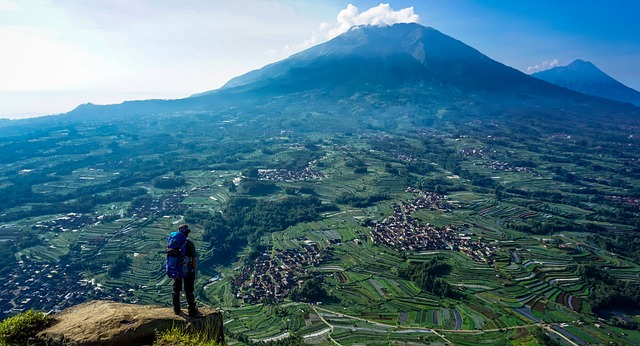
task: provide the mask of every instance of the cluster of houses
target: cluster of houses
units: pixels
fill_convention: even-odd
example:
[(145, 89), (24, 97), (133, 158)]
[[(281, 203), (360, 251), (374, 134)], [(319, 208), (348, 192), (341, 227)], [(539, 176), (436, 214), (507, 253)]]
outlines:
[(313, 166), (315, 166), (315, 159), (308, 166), (301, 170), (294, 171), (283, 169), (259, 169), (258, 172), (260, 180), (266, 180), (284, 182), (291, 182), (311, 180), (320, 180), (324, 178), (324, 174), (320, 172), (313, 169)]
[(434, 192), (425, 192), (419, 189), (411, 187), (408, 187), (405, 192), (415, 193), (419, 195), (410, 203), (401, 203), (407, 210), (410, 213), (418, 209), (434, 210), (438, 210), (447, 212), (451, 211), (451, 204), (447, 201), (445, 196)]
[(155, 198), (149, 203), (144, 204), (136, 208), (132, 212), (132, 216), (140, 218), (151, 217), (158, 213), (165, 214), (173, 213), (174, 214), (180, 214), (187, 210), (187, 206), (181, 203), (184, 198), (188, 196), (185, 192), (180, 192), (157, 198)]
[(570, 139), (571, 137), (571, 135), (566, 133), (555, 133), (551, 135), (550, 138), (555, 139)]
[(410, 203), (393, 204), (394, 211), (391, 216), (381, 222), (374, 225), (371, 232), (372, 240), (374, 244), (393, 248), (399, 251), (444, 250), (462, 251), (474, 260), (480, 262), (489, 262), (495, 251), (495, 247), (486, 244), (480, 239), (474, 241), (471, 237), (472, 233), (464, 232), (461, 226), (452, 225), (444, 227), (438, 227), (428, 224), (423, 224), (411, 216), (412, 212), (421, 209), (449, 211), (449, 206), (443, 195), (432, 193), (425, 193), (419, 190), (410, 188), (406, 191), (419, 192), (420, 196)]
[(0, 284), (0, 316), (5, 316), (15, 313), (23, 312), (32, 309), (56, 312), (63, 309), (86, 301), (90, 299), (116, 299), (113, 295), (108, 292), (101, 291), (99, 287), (83, 279), (83, 272), (71, 269), (69, 265), (59, 263), (49, 264), (32, 262), (26, 259), (18, 262), (19, 267), (5, 278)]
[[(492, 160), (484, 165), (493, 170), (499, 171), (516, 172), (525, 172), (530, 173), (533, 171), (528, 167), (514, 166), (509, 163)], [(481, 147), (477, 147), (473, 148), (464, 148), (459, 151), (463, 156), (468, 157), (473, 157), (490, 160), (492, 155), (496, 153), (496, 150), (488, 149)]]
[(244, 267), (241, 273), (234, 278), (232, 287), (237, 298), (242, 299), (245, 303), (274, 302), (280, 302), (295, 288), (301, 286), (304, 282), (304, 278), (308, 276), (308, 267), (316, 266), (322, 262), (324, 256), (315, 243), (306, 240), (299, 250), (275, 250), (263, 253), (249, 265)]
[(487, 162), (486, 166), (491, 169), (499, 171), (505, 171), (509, 172), (513, 171), (518, 172), (524, 172), (531, 173), (532, 171), (530, 167), (512, 166), (511, 164), (504, 162), (496, 161), (492, 161), (488, 163)]
[(485, 159), (489, 159), (491, 154), (497, 152), (494, 150), (490, 150), (480, 147), (476, 147), (478, 148), (464, 148), (459, 151), (463, 156), (468, 157), (473, 157)]
[(76, 231), (82, 228), (99, 222), (99, 219), (93, 215), (89, 214), (69, 213), (64, 216), (62, 216), (53, 220), (41, 221), (37, 222), (34, 227), (43, 231), (63, 232), (68, 231)]
[(396, 158), (404, 162), (411, 163), (419, 162), (417, 161), (419, 160), (415, 157), (410, 155), (397, 153), (395, 156)]

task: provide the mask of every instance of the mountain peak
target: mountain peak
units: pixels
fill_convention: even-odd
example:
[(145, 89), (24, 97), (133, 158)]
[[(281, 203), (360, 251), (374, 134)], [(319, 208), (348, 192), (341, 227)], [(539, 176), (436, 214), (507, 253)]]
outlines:
[[(235, 78), (226, 83), (219, 91), (230, 92), (279, 90), (296, 92), (313, 89), (329, 89), (333, 92), (353, 90), (365, 86), (370, 90), (384, 91), (389, 89), (408, 88), (413, 90), (446, 87), (454, 90), (461, 95), (472, 91), (515, 92), (525, 93), (540, 86), (539, 81), (489, 58), (475, 49), (433, 28), (414, 23), (400, 23), (389, 26), (356, 26), (331, 40), (293, 55), (288, 58)], [(208, 92), (196, 96), (202, 96), (213, 92)]]
[(594, 66), (595, 68), (595, 65), (589, 61), (587, 61), (580, 59), (576, 59), (568, 65), (566, 66)]
[(579, 59), (577, 59), (572, 62), (566, 66), (567, 69), (580, 72), (580, 74), (590, 79), (599, 78), (605, 80), (614, 80), (614, 79), (601, 70), (594, 64), (592, 62)]
[(640, 106), (640, 92), (626, 86), (608, 75), (591, 62), (579, 59), (577, 59), (565, 66), (558, 66), (551, 69), (532, 74), (532, 76), (540, 79), (584, 94), (596, 96), (624, 102), (630, 102)]

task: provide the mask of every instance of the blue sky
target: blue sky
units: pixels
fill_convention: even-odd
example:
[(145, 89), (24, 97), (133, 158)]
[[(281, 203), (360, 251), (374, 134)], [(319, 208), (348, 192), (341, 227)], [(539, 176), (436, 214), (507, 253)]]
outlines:
[(640, 14), (640, 2), (613, 0), (606, 1), (521, 0), (517, 1), (473, 0), (368, 1), (306, 0), (134, 0), (0, 0), (0, 117), (15, 118), (67, 112), (82, 103), (118, 103), (126, 100), (156, 98), (178, 98), (219, 87), (233, 77), (282, 59), (309, 46), (326, 41), (352, 24), (391, 23), (401, 21), (414, 21), (437, 29), (472, 46), (492, 58), (527, 73), (557, 65), (565, 65), (578, 58), (591, 61), (607, 73), (630, 87), (640, 89), (640, 26), (636, 24)]

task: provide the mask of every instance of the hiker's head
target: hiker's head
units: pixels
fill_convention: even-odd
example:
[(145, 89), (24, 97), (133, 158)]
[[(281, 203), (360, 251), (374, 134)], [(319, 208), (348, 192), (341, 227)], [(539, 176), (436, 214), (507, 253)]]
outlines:
[(184, 224), (181, 224), (178, 228), (178, 230), (186, 235), (188, 235), (190, 233), (190, 229), (189, 229), (188, 225)]

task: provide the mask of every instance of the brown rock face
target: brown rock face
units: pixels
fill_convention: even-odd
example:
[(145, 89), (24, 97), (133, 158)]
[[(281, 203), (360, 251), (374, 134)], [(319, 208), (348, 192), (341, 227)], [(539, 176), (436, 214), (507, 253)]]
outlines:
[(219, 311), (205, 307), (200, 309), (203, 316), (198, 318), (191, 318), (184, 314), (175, 315), (171, 308), (166, 308), (155, 306), (126, 304), (107, 301), (93, 301), (69, 308), (53, 316), (56, 321), (54, 325), (40, 332), (37, 337), (50, 345), (150, 345), (154, 340), (155, 332), (176, 326), (194, 330), (205, 330), (212, 335), (220, 344), (224, 344), (223, 325), (222, 315)]

